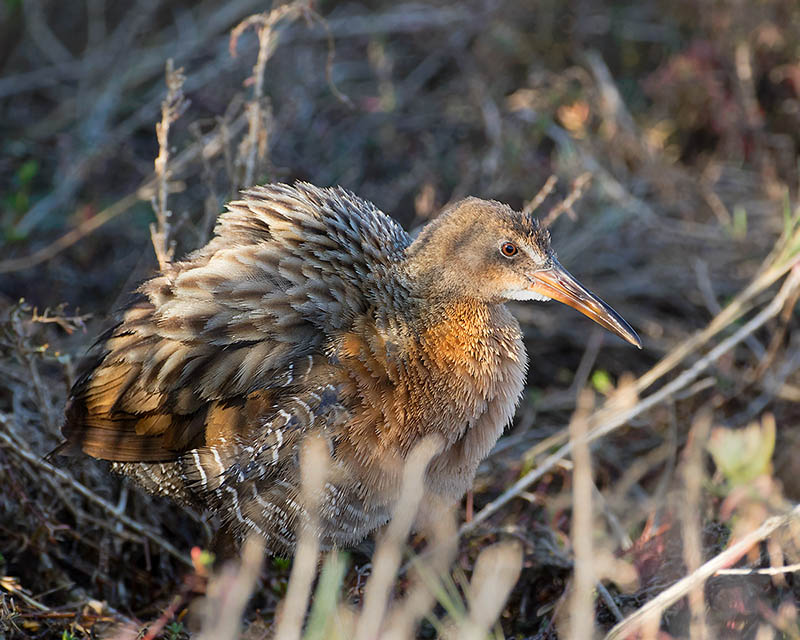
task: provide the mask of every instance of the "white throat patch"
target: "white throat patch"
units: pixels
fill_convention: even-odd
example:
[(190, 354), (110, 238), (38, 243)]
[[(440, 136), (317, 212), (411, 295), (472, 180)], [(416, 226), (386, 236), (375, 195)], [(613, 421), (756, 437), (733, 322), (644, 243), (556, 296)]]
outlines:
[(536, 301), (545, 302), (551, 300), (549, 297), (527, 289), (523, 289), (521, 290), (511, 290), (503, 292), (503, 296), (508, 299), (523, 301)]

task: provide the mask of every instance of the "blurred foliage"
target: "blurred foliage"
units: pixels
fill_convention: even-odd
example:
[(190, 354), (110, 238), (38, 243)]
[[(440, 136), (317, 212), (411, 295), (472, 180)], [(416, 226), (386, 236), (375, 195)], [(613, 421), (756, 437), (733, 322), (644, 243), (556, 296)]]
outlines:
[(718, 470), (722, 473), (730, 487), (746, 485), (754, 481), (758, 476), (771, 474), (771, 462), (774, 451), (776, 435), (776, 427), (774, 419), (765, 419), (761, 424), (753, 423), (744, 428), (735, 430), (719, 427), (713, 430), (707, 446)]
[(601, 369), (598, 369), (592, 373), (591, 379), (591, 383), (594, 389), (599, 393), (605, 395), (613, 389), (613, 383), (609, 373)]
[[(523, 207), (553, 173), (560, 183), (537, 211), (544, 217), (580, 174), (593, 174), (591, 190), (550, 228), (561, 262), (628, 319), (645, 339), (640, 353), (610, 338), (592, 352), (588, 320), (552, 305), (515, 305), (531, 357), (528, 387), (508, 436), (482, 467), (473, 494), (477, 511), (558, 448), (583, 381), (607, 397), (628, 370), (638, 376), (705, 325), (760, 271), (771, 251), (776, 262), (794, 261), (800, 249), (797, 160), (800, 141), (800, 6), (796, 0), (724, 1), (436, 1), (421, 3), (319, 1), (315, 7), (328, 23), (285, 25), (265, 76), (263, 158), (257, 164), (257, 182), (303, 180), (349, 187), (414, 230), (455, 199), (474, 194)], [(217, 133), (224, 142), (175, 167), (169, 185), (179, 256), (203, 243), (215, 216), (242, 185), (242, 106), (251, 99), (257, 42), (252, 32), (242, 34), (235, 59), (229, 52), (229, 31), (248, 14), (266, 9), (261, 1), (138, 0), (131, 3), (3, 0), (0, 7), (0, 414), (40, 457), (57, 444), (61, 408), (81, 355), (125, 295), (155, 267), (148, 231), (155, 138), (167, 57), (185, 70), (189, 107), (170, 132), (173, 161)], [(777, 318), (714, 363), (706, 379), (595, 444), (594, 477), (604, 516), (594, 533), (599, 548), (632, 558), (641, 585), (633, 594), (606, 580), (612, 602), (626, 615), (684, 575), (681, 528), (669, 497), (680, 491), (676, 465), (698, 411), (712, 406), (715, 428), (707, 448), (717, 474), (697, 511), (702, 517), (704, 558), (722, 549), (732, 530), (745, 531), (800, 496), (800, 341), (793, 301)], [(84, 625), (85, 633), (3, 591), (0, 634), (35, 637), (89, 637), (113, 619), (142, 624), (158, 619), (180, 593), (190, 600), (185, 567), (67, 487), (53, 490), (36, 467), (0, 444), (0, 569), (13, 588)], [(440, 607), (463, 617), (465, 584), (481, 548), (507, 535), (526, 543), (525, 568), (501, 621), (506, 635), (553, 639), (570, 571), (571, 471), (566, 463), (549, 473), (462, 544), (454, 574), (436, 578)], [(706, 585), (716, 638), (753, 636), (761, 623), (794, 630), (800, 582), (787, 574), (785, 583), (738, 576), (734, 591), (717, 577)], [(75, 478), (184, 550), (196, 546), (194, 574), (209, 575), (208, 524), (173, 506), (127, 488), (92, 460), (63, 461)], [(350, 566), (325, 564), (308, 632), (323, 638), (326, 615), (340, 602), (357, 606), (368, 563), (354, 553)], [(247, 615), (267, 628), (286, 589), (291, 561), (275, 557)], [(688, 635), (687, 608), (678, 603), (663, 618), (662, 631), (676, 637)], [(598, 599), (595, 618), (605, 630), (617, 621), (612, 606)], [(185, 637), (189, 625), (170, 619), (162, 637)], [(36, 257), (71, 232), (75, 242)], [(770, 564), (757, 553), (746, 559), (754, 567)], [(764, 305), (776, 287), (747, 304)], [(123, 202), (102, 226), (91, 225)], [(84, 604), (103, 600), (99, 613)]]

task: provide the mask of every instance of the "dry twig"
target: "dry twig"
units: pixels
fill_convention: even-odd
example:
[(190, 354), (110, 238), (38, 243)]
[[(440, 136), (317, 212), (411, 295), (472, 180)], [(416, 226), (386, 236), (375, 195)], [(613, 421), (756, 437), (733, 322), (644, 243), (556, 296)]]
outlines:
[(169, 155), (169, 133), (171, 125), (179, 118), (188, 106), (188, 102), (184, 98), (182, 89), (185, 79), (182, 68), (175, 70), (173, 60), (168, 58), (166, 66), (167, 95), (161, 106), (161, 121), (155, 125), (159, 148), (159, 153), (154, 162), (154, 171), (157, 188), (156, 195), (151, 201), (156, 217), (156, 222), (150, 225), (151, 238), (160, 269), (164, 270), (171, 261), (174, 253), (174, 241), (171, 237), (172, 230), (171, 219), (172, 214), (168, 207)]
[(233, 640), (239, 637), (242, 615), (256, 584), (264, 558), (265, 542), (260, 536), (249, 536), (243, 546), (239, 568), (227, 567), (209, 583), (208, 595), (204, 604), (204, 627), (197, 640)]
[(554, 175), (550, 175), (533, 199), (525, 205), (522, 211), (525, 214), (529, 214), (537, 210), (554, 189), (559, 179)]
[(501, 613), (506, 601), (517, 581), (522, 567), (522, 547), (518, 541), (505, 541), (491, 546), (483, 550), (476, 561), (468, 592), (469, 614), (460, 625), (454, 637), (460, 640), (481, 640), (485, 638), (489, 629)]
[(552, 208), (541, 222), (543, 228), (547, 228), (553, 224), (561, 214), (566, 213), (573, 220), (578, 218), (572, 208), (581, 197), (591, 181), (592, 175), (590, 172), (585, 172), (576, 178), (573, 183), (570, 192), (565, 199)]
[(184, 564), (191, 567), (192, 563), (188, 558), (165, 539), (145, 526), (121, 512), (115, 506), (103, 499), (63, 470), (50, 464), (34, 453), (22, 439), (15, 434), (8, 415), (0, 413), (0, 422), (7, 432), (0, 432), (0, 438), (9, 448), (10, 453), (43, 470), (41, 478), (55, 488), (58, 482), (64, 483), (92, 503), (100, 507), (113, 518), (139, 535), (146, 538)]
[(403, 473), (402, 489), (393, 517), (374, 556), (373, 563), (373, 573), (366, 587), (363, 609), (356, 628), (355, 640), (367, 640), (377, 637), (380, 626), (384, 618), (392, 582), (396, 577), (401, 558), (403, 546), (413, 524), (424, 490), (425, 469), (430, 461), (442, 448), (444, 443), (439, 435), (425, 437), (409, 454)]
[(755, 569), (747, 568), (743, 568), (721, 569), (717, 571), (715, 575), (742, 575), (746, 576), (757, 575), (761, 575), (774, 576), (789, 573), (795, 573), (800, 572), (800, 562), (788, 565)]
[(321, 497), (323, 493), (330, 460), (326, 442), (322, 438), (314, 437), (304, 441), (301, 451), (301, 464), (303, 508), (306, 520), (299, 529), (298, 540), (287, 593), (283, 606), (282, 614), (275, 636), (276, 640), (298, 640), (301, 636), (303, 623), (316, 571), (320, 549), (319, 530), (319, 510)]
[[(701, 493), (704, 476), (703, 463), (703, 445), (707, 440), (710, 431), (712, 415), (708, 410), (699, 414), (695, 420), (691, 431), (690, 440), (685, 453), (686, 458), (683, 465), (683, 481), (685, 492), (680, 503), (682, 525), (684, 561), (688, 572), (694, 573), (702, 565), (702, 552)], [(688, 601), (691, 616), (689, 633), (691, 640), (705, 640), (709, 636), (706, 620), (706, 604), (703, 584), (698, 584), (689, 593)]]
[(570, 440), (573, 445), (573, 490), (571, 534), (574, 553), (574, 573), (569, 608), (569, 630), (567, 637), (576, 640), (594, 637), (594, 615), (593, 589), (596, 579), (600, 576), (595, 576), (593, 543), (594, 521), (592, 498), (593, 484), (590, 452), (586, 436), (588, 425), (588, 418), (594, 403), (594, 394), (586, 388), (579, 396), (577, 408), (569, 424)]
[(431, 523), (430, 540), (430, 551), (426, 556), (425, 561), (416, 562), (412, 559), (411, 583), (403, 600), (395, 605), (388, 617), (383, 633), (382, 640), (404, 640), (413, 637), (414, 628), (420, 619), (431, 611), (436, 603), (431, 585), (448, 572), (457, 550), (456, 522), (453, 512), (446, 513)]
[(229, 47), (231, 55), (235, 57), (238, 40), (242, 33), (251, 26), (255, 27), (259, 43), (259, 48), (256, 62), (253, 68), (253, 72), (247, 82), (253, 85), (252, 99), (245, 105), (248, 121), (248, 132), (239, 149), (239, 156), (244, 159), (244, 174), (241, 185), (245, 187), (251, 186), (254, 182), (257, 160), (261, 161), (266, 157), (268, 149), (270, 110), (269, 105), (264, 103), (264, 79), (266, 64), (274, 51), (277, 42), (274, 36), (274, 27), (284, 19), (292, 21), (305, 14), (308, 9), (307, 2), (293, 2), (278, 7), (269, 12), (250, 16), (238, 24), (231, 32)]
[(737, 542), (661, 593), (616, 626), (606, 635), (604, 640), (612, 640), (631, 637), (634, 632), (644, 624), (656, 623), (662, 612), (721, 570), (737, 561), (755, 545), (764, 540), (781, 528), (800, 518), (800, 504), (785, 514), (769, 518), (759, 528), (744, 536)]

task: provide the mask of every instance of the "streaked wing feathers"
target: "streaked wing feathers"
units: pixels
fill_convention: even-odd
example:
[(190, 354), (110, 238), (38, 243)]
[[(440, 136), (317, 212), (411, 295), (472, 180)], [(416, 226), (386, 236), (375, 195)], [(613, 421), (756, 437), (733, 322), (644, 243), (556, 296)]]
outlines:
[(323, 354), (327, 343), (347, 329), (374, 304), (373, 296), (403, 296), (406, 291), (391, 276), (392, 263), (399, 259), (410, 240), (403, 230), (374, 206), (341, 189), (319, 189), (307, 184), (256, 187), (243, 193), (244, 199), (230, 203), (215, 228), (215, 236), (207, 245), (140, 286), (138, 299), (123, 312), (121, 321), (94, 347), (72, 391), (63, 431), (69, 445), (100, 458), (119, 461), (165, 461), (175, 459), (184, 451), (208, 445), (223, 435), (247, 432), (247, 416), (257, 405), (277, 401), (284, 388), (301, 387), (316, 354)]

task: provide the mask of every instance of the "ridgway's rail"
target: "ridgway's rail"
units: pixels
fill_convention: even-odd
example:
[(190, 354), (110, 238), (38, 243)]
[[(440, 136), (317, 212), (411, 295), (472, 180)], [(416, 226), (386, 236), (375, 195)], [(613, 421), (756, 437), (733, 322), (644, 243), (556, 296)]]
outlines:
[(60, 453), (82, 452), (107, 461), (151, 492), (220, 514), (227, 530), (236, 537), (258, 531), (274, 553), (291, 553), (305, 516), (300, 495), (299, 449), (305, 437), (316, 434), (328, 443), (331, 458), (318, 521), (324, 545), (353, 546), (392, 516), (406, 456), (425, 435), (439, 434), (445, 446), (427, 467), (421, 520), (433, 516), (424, 506), (457, 502), (470, 487), (477, 468), (512, 417), (523, 388), (528, 362), (518, 323), (503, 303), (512, 300), (557, 300), (571, 306), (630, 343), (641, 346), (636, 333), (615, 311), (575, 280), (556, 260), (548, 234), (533, 218), (494, 201), (469, 198), (447, 208), (412, 240), (394, 220), (345, 189), (278, 184), (246, 190), (219, 218), (212, 241), (142, 284), (114, 327), (101, 336), (85, 360), (67, 405)]

